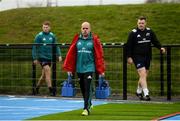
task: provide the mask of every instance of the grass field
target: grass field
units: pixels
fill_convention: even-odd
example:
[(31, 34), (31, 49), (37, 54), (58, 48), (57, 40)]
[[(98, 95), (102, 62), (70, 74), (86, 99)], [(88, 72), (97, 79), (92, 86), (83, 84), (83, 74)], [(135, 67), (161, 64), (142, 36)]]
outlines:
[(102, 42), (126, 42), (128, 34), (136, 25), (136, 20), (138, 16), (143, 15), (147, 16), (148, 20), (148, 27), (151, 27), (157, 34), (160, 41), (164, 44), (174, 44), (180, 43), (180, 35), (179, 37), (180, 29), (180, 15), (180, 4), (142, 4), (138, 5), (116, 5), (94, 6), (88, 6), (66, 7), (57, 7), (35, 8), (17, 9), (0, 12), (1, 16), (0, 25), (0, 43), (32, 43), (36, 34), (41, 30), (41, 23), (45, 20), (50, 20), (52, 23), (52, 31), (57, 35), (59, 43), (70, 43), (75, 33), (80, 32), (80, 26), (83, 21), (89, 21), (92, 25), (92, 30), (100, 36)]
[(175, 112), (180, 112), (180, 103), (172, 103), (168, 102), (164, 103), (156, 102), (135, 102), (137, 103), (131, 102), (120, 103), (122, 102), (118, 103), (112, 103), (96, 106), (93, 109), (91, 115), (87, 116), (81, 116), (81, 114), (82, 110), (77, 110), (68, 112), (53, 114), (39, 117), (31, 119), (32, 120), (150, 120), (158, 118), (168, 114), (177, 113)]

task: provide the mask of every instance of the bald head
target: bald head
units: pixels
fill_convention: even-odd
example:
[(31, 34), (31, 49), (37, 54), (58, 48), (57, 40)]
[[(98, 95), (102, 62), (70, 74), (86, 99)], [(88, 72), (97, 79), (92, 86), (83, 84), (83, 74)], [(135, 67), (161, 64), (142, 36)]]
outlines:
[(90, 28), (90, 23), (88, 22), (83, 22), (81, 26), (81, 27), (85, 26), (89, 26)]
[(87, 38), (89, 33), (91, 32), (91, 30), (90, 23), (88, 22), (83, 22), (81, 26), (81, 32), (83, 36), (83, 37)]

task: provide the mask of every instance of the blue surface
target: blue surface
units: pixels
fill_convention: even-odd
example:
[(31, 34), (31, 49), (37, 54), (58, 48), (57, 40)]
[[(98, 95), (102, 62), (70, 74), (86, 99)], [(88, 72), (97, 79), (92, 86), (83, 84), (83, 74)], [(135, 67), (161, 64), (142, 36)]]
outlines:
[(180, 114), (176, 114), (178, 115), (171, 116), (163, 119), (160, 121), (165, 121), (168, 120), (166, 121), (171, 120), (180, 120)]
[[(28, 119), (34, 117), (38, 117), (38, 116), (50, 114), (54, 113), (63, 112), (79, 109), (83, 108), (83, 100), (62, 99), (56, 98), (45, 98), (27, 97), (21, 97), (7, 96), (4, 96), (0, 97), (0, 120), (21, 120)], [(104, 101), (93, 101), (93, 105), (98, 105), (107, 103)]]

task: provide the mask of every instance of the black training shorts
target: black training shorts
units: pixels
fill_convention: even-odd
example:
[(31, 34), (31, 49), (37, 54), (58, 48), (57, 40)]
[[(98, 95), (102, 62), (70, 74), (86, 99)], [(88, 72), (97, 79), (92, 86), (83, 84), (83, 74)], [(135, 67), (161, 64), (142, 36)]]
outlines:
[(148, 69), (149, 71), (150, 63), (151, 60), (149, 56), (145, 56), (137, 55), (133, 57), (133, 61), (135, 65), (136, 69), (141, 69), (139, 68), (145, 67), (147, 71)]
[(51, 60), (45, 59), (40, 58), (39, 60), (40, 64), (42, 67), (47, 65), (51, 66)]

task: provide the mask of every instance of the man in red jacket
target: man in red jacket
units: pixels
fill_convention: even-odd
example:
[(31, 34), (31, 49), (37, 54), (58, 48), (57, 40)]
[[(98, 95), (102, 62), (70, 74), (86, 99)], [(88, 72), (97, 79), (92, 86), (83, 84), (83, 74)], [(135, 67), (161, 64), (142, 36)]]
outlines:
[(105, 67), (104, 62), (104, 58), (102, 46), (100, 42), (99, 37), (91, 32), (91, 30), (90, 23), (86, 22), (83, 22), (81, 26), (81, 33), (75, 35), (67, 54), (64, 63), (63, 67), (68, 73), (70, 76), (71, 74), (77, 72), (78, 78), (80, 85), (81, 90), (84, 101), (84, 109), (82, 113), (83, 116), (86, 116), (90, 114), (90, 110), (92, 106), (91, 100), (92, 96), (92, 77), (94, 72), (96, 72), (100, 75), (98, 76), (104, 76)]

